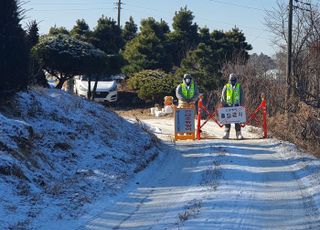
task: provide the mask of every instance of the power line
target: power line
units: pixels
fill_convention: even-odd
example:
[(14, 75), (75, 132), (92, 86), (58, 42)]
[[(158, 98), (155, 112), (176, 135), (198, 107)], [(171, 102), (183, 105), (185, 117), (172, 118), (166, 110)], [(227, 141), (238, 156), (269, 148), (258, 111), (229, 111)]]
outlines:
[(295, 8), (299, 10), (307, 11), (311, 11), (311, 4), (299, 0), (295, 0), (296, 3), (306, 6), (310, 6), (310, 9), (307, 9), (293, 4), (293, 0), (289, 0), (289, 4), (288, 9), (289, 7), (288, 22), (288, 35), (287, 54), (287, 69), (286, 78), (287, 86), (286, 99), (286, 103), (288, 103), (288, 101), (291, 95), (295, 93), (293, 90), (294, 87), (292, 79), (292, 34), (293, 14), (293, 9)]
[(31, 8), (30, 10), (37, 12), (50, 12), (65, 11), (79, 11), (94, 10), (109, 10), (114, 8), (76, 8), (60, 9), (37, 9)]
[[(210, 18), (200, 17), (195, 15), (195, 18), (207, 21), (208, 22), (214, 22), (220, 24), (228, 25), (229, 26), (233, 26), (236, 24), (236, 25), (241, 27), (250, 29), (260, 31), (265, 31), (265, 30), (260, 28), (249, 26), (244, 25), (236, 23), (226, 22), (226, 21), (217, 20)], [(137, 8), (140, 10), (146, 9), (149, 10), (154, 11), (159, 13), (161, 12), (172, 15), (172, 12), (160, 10), (153, 8), (146, 7), (139, 5), (134, 4), (126, 3), (126, 5), (136, 8)], [(135, 10), (133, 10), (125, 9), (126, 11), (130, 11), (131, 12)]]
[[(230, 23), (224, 21), (220, 21), (206, 18), (202, 17), (195, 17), (202, 20), (210, 22), (214, 22), (218, 24), (227, 25), (232, 27), (235, 26), (239, 27), (242, 31), (243, 29), (248, 30), (253, 30), (260, 31), (258, 36), (257, 37), (257, 33), (245, 32), (246, 37), (248, 35), (254, 37), (253, 42), (257, 40), (262, 40), (269, 41), (269, 39), (261, 36), (264, 34), (262, 33), (266, 32), (264, 29), (255, 27), (252, 27), (240, 24)], [(134, 12), (136, 11), (134, 10), (124, 9), (125, 11)], [(150, 10), (155, 10), (157, 9), (147, 8)], [(161, 12), (166, 12), (164, 11), (158, 11)], [(161, 17), (160, 14), (159, 17)], [(216, 29), (219, 30), (219, 28)], [(128, 3), (127, 5), (129, 5)], [(208, 26), (207, 24), (206, 26)], [(248, 40), (248, 37), (247, 38)]]
[[(238, 26), (242, 28), (246, 28), (248, 29), (260, 31), (264, 31), (264, 29), (240, 24), (236, 23), (229, 22), (216, 20), (203, 17), (196, 16), (196, 19), (197, 18), (210, 22), (232, 26)], [(79, 8), (57, 9), (31, 9), (34, 11), (45, 12), (72, 11), (77, 11), (96, 10), (110, 10), (113, 8), (107, 8), (105, 7), (101, 8), (97, 8), (93, 7), (95, 8)], [(154, 11), (159, 13), (161, 12), (172, 15), (172, 12), (147, 7), (140, 5), (128, 3), (126, 3), (126, 5), (137, 8), (140, 10), (144, 9)], [(122, 5), (124, 4), (122, 0), (116, 0), (117, 2), (113, 3), (117, 6), (115, 7), (118, 11), (118, 24), (120, 27), (120, 22), (122, 10), (125, 10), (130, 12), (134, 11), (130, 9), (123, 9)], [(254, 10), (265, 11), (264, 9), (248, 6), (237, 4), (231, 3), (227, 3), (222, 1), (216, 0), (210, 0), (213, 2), (219, 3), (227, 5), (231, 5), (244, 8), (252, 9)], [(63, 6), (68, 4), (69, 5), (74, 4), (69, 2), (70, 3), (47, 3), (50, 4), (55, 5), (59, 6), (59, 5)], [(88, 2), (81, 2), (81, 4), (88, 4)], [(107, 3), (105, 2), (99, 2), (99, 6), (101, 4)], [(41, 4), (45, 5), (45, 3), (39, 3), (37, 4)]]
[(303, 7), (296, 5), (292, 6), (295, 8), (303, 11), (307, 11), (311, 12), (311, 4), (309, 3), (304, 2), (297, 0), (294, 1), (298, 4), (300, 4), (306, 6), (310, 7), (308, 8), (310, 9), (307, 9)]
[[(30, 3), (30, 5), (35, 6), (77, 6), (79, 5), (79, 2), (77, 3), (73, 3), (67, 2), (69, 3), (63, 3), (54, 2), (50, 3)], [(95, 2), (95, 5), (106, 5), (106, 2)], [(82, 5), (92, 5), (92, 3), (90, 2), (84, 2), (80, 3)]]
[(295, 0), (296, 3), (300, 3), (311, 7), (311, 4), (306, 2), (298, 1), (300, 0)]
[(244, 5), (235, 3), (225, 2), (217, 0), (210, 0), (211, 2), (221, 4), (234, 6), (242, 8), (254, 10), (261, 11), (265, 12), (268, 11), (268, 10), (260, 8), (247, 5)]
[(147, 7), (140, 5), (128, 3), (126, 3), (126, 5), (142, 9), (150, 10), (158, 12), (169, 13), (167, 14), (172, 14), (175, 12), (171, 11), (167, 11), (161, 10), (154, 8)]

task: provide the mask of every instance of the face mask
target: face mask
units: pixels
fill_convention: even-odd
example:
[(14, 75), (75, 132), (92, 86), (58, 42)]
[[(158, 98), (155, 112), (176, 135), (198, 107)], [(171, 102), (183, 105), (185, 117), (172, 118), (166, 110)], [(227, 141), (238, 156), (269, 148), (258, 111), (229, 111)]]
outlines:
[(235, 80), (231, 81), (231, 84), (234, 86), (235, 85), (237, 81), (233, 81)]
[(191, 79), (187, 78), (188, 79), (185, 79), (186, 84), (189, 85), (191, 83)]

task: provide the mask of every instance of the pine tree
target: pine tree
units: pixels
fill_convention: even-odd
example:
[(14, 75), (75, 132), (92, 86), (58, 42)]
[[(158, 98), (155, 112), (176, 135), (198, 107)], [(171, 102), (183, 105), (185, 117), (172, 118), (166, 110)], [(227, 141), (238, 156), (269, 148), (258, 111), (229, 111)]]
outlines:
[(113, 19), (102, 16), (98, 21), (96, 28), (94, 29), (92, 33), (91, 42), (95, 47), (100, 49), (107, 53), (108, 54), (118, 54), (120, 50), (123, 46), (124, 42), (121, 35), (122, 31), (121, 30)]
[(22, 17), (21, 13), (23, 12), (20, 6), (19, 1), (15, 0), (1, 0), (0, 3), (0, 49), (0, 82), (1, 80), (0, 89), (0, 93), (7, 93), (12, 92), (26, 88), (28, 83), (29, 51), (26, 40), (26, 35), (20, 24)]
[(87, 42), (88, 40), (89, 42), (89, 37), (91, 32), (89, 26), (84, 19), (78, 19), (76, 22), (76, 24), (72, 29), (70, 32), (70, 35), (75, 38), (79, 40)]
[(221, 75), (219, 63), (219, 57), (216, 51), (208, 44), (200, 43), (195, 50), (189, 52), (186, 58), (182, 60), (181, 67), (177, 70), (177, 75), (181, 77), (185, 73), (190, 73), (194, 78), (198, 84), (200, 92), (207, 92), (211, 90), (216, 89), (221, 85), (220, 78), (221, 80)]
[(38, 23), (34, 20), (30, 22), (29, 22), (27, 26), (28, 27), (27, 32), (27, 33), (26, 37), (29, 48), (30, 49), (35, 45), (38, 43), (39, 39), (39, 32)]
[(171, 70), (171, 57), (166, 45), (166, 38), (169, 31), (169, 27), (166, 22), (162, 21), (158, 22), (153, 18), (150, 17), (141, 21), (141, 28), (140, 26), (141, 33), (133, 39), (126, 44), (125, 49), (123, 53), (124, 57), (129, 63), (123, 70), (128, 73), (133, 73), (138, 72), (144, 69), (160, 69), (166, 71)]
[(49, 31), (48, 35), (55, 35), (62, 34), (69, 35), (69, 31), (64, 27), (63, 26), (59, 27), (58, 27), (55, 25), (49, 29)]
[(175, 16), (173, 18), (173, 24), (172, 24), (174, 31), (170, 35), (170, 39), (172, 46), (170, 50), (173, 55), (173, 60), (175, 60), (175, 65), (180, 66), (182, 59), (184, 59), (189, 51), (195, 49), (199, 43), (198, 26), (197, 24), (193, 22), (194, 17), (192, 11), (188, 10), (186, 6), (177, 12), (175, 12)]
[(38, 23), (34, 20), (28, 23), (27, 35), (26, 35), (29, 51), (30, 49), (30, 71), (29, 84), (33, 84), (40, 85), (46, 87), (48, 87), (48, 82), (45, 76), (44, 72), (41, 67), (37, 60), (31, 55), (31, 50), (39, 41), (39, 34)]
[(155, 33), (156, 37), (157, 37), (163, 41), (166, 38), (165, 35), (170, 32), (169, 26), (168, 25), (165, 21), (161, 19), (160, 22), (156, 21), (153, 17), (148, 17), (150, 18), (144, 19), (142, 20), (140, 29), (142, 34), (147, 34), (152, 32)]
[(137, 26), (134, 21), (132, 17), (130, 15), (129, 21), (126, 22), (123, 30), (123, 34), (122, 35), (125, 43), (126, 43), (136, 37), (138, 28), (137, 27)]
[(229, 59), (234, 59), (236, 58), (238, 62), (241, 58), (243, 62), (246, 62), (249, 58), (249, 56), (248, 51), (252, 49), (252, 46), (246, 42), (246, 38), (244, 34), (239, 28), (236, 27), (225, 33), (227, 40), (228, 38), (229, 46), (229, 51), (227, 55), (231, 58)]
[(251, 45), (247, 43), (244, 34), (238, 29), (233, 29), (227, 32), (220, 31), (216, 30), (211, 33), (207, 28), (201, 28), (199, 36), (201, 42), (196, 49), (189, 51), (186, 57), (181, 61), (181, 66), (177, 71), (177, 75), (181, 77), (186, 72), (192, 74), (198, 83), (201, 91), (206, 92), (219, 88), (224, 83), (222, 79), (222, 69), (225, 64), (230, 62), (239, 61), (247, 62), (248, 52), (251, 48)]

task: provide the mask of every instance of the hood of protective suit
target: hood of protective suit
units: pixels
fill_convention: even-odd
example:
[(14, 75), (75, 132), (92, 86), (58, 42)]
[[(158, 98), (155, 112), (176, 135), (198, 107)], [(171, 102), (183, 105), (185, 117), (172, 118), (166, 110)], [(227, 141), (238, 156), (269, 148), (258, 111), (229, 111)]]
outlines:
[(232, 73), (229, 75), (229, 83), (233, 85), (235, 85), (236, 84), (238, 80), (238, 76), (236, 74)]
[(183, 78), (183, 83), (184, 83), (188, 86), (190, 86), (192, 83), (192, 79), (191, 75), (187, 74), (185, 74)]

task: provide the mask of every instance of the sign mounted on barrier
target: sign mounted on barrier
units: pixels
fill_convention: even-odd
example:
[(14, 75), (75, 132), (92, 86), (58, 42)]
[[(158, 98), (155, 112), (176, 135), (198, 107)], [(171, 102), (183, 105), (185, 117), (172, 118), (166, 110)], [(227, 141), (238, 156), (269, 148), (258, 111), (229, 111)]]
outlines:
[(241, 123), (246, 123), (246, 114), (245, 107), (239, 106), (235, 107), (223, 107), (218, 110), (219, 122), (220, 124), (224, 124)]
[(178, 108), (180, 109), (176, 109), (175, 114), (175, 133), (188, 133), (195, 132), (195, 123), (194, 116), (195, 118), (195, 113), (194, 109), (182, 109)]
[[(214, 110), (211, 114), (208, 110), (203, 104), (202, 99), (203, 101), (203, 97), (202, 95), (199, 97), (198, 106), (197, 132), (197, 139), (200, 140), (201, 138), (201, 129), (209, 120), (213, 120), (218, 126), (222, 128), (225, 124), (229, 124), (225, 122), (236, 123), (241, 123), (241, 127), (244, 127), (254, 120), (258, 122), (257, 118), (257, 114), (260, 110), (261, 111), (263, 116), (263, 126), (262, 126), (264, 133), (264, 138), (268, 138), (267, 117), (267, 103), (265, 94), (261, 94), (261, 98), (262, 100), (261, 104), (257, 107), (254, 113), (249, 114), (248, 119), (246, 119), (245, 108), (243, 107), (236, 107), (238, 109), (233, 112), (238, 111), (238, 114), (234, 114), (235, 118), (239, 119), (237, 120), (230, 120), (233, 119), (232, 110), (230, 111), (227, 110), (231, 109), (235, 107), (226, 107), (220, 109), (220, 114), (218, 110), (219, 117), (218, 115), (220, 121), (217, 121), (216, 117), (216, 113)], [(201, 124), (201, 115), (202, 109), (207, 115), (207, 117), (205, 121)]]

